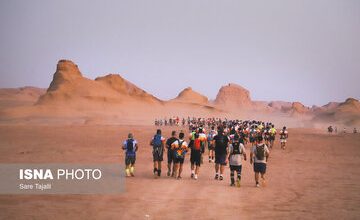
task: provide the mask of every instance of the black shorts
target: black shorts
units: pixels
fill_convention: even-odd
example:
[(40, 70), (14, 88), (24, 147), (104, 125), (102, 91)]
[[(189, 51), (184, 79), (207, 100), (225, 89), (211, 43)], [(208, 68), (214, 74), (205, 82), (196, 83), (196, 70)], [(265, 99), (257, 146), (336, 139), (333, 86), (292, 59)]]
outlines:
[(126, 166), (133, 165), (134, 165), (136, 160), (136, 156), (126, 156), (125, 159), (125, 164)]
[(275, 136), (270, 136), (269, 139), (270, 141), (274, 141), (275, 140)]
[(184, 162), (184, 157), (174, 157), (174, 163), (178, 164), (177, 163), (183, 164)]
[(226, 153), (224, 154), (215, 153), (215, 163), (217, 164), (224, 165), (228, 164), (226, 162)]
[(167, 156), (168, 160), (168, 164), (170, 164), (174, 162), (174, 151), (170, 149), (168, 149)]
[(195, 164), (196, 166), (200, 166), (201, 162), (201, 154), (200, 150), (193, 150), (192, 149), (191, 154), (190, 160), (191, 164)]
[(153, 149), (153, 161), (155, 162), (159, 162), (163, 161), (163, 149)]
[(259, 173), (265, 174), (266, 172), (267, 164), (265, 163), (254, 163), (254, 172)]
[(231, 171), (235, 171), (238, 173), (236, 174), (241, 174), (242, 170), (242, 165), (230, 165), (230, 169)]
[(215, 150), (215, 146), (209, 142), (208, 145), (208, 150)]

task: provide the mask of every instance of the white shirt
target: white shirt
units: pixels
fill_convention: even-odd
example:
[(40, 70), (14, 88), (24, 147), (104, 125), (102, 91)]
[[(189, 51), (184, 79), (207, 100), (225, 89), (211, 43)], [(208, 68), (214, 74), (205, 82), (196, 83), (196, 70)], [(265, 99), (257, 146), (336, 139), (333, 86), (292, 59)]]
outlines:
[(242, 165), (242, 157), (244, 153), (245, 155), (245, 148), (243, 144), (241, 142), (239, 146), (239, 147), (241, 154), (233, 154), (233, 155), (231, 154), (233, 150), (233, 146), (234, 145), (230, 144), (229, 149), (230, 155), (229, 164), (233, 166), (238, 166)]

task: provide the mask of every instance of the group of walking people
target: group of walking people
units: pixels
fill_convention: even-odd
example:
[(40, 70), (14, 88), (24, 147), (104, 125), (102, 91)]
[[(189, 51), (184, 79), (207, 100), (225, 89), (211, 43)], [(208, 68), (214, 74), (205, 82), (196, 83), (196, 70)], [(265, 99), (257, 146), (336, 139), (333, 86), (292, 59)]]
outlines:
[[(157, 129), (156, 133), (151, 140), (153, 163), (153, 174), (156, 179), (162, 176), (162, 163), (164, 159), (164, 155), (167, 154), (167, 168), (166, 176), (178, 179), (182, 179), (183, 167), (187, 153), (190, 153), (191, 174), (190, 179), (198, 180), (200, 173), (200, 168), (204, 162), (206, 147), (208, 150), (208, 163), (215, 163), (215, 180), (223, 181), (225, 168), (229, 164), (230, 172), (230, 185), (240, 187), (241, 181), (242, 163), (248, 159), (245, 145), (251, 144), (250, 148), (249, 159), (253, 167), (255, 174), (255, 183), (256, 187), (260, 187), (260, 178), (265, 186), (265, 176), (270, 152), (277, 132), (273, 124), (259, 121), (250, 121), (230, 120), (220, 124), (216, 127), (210, 124), (209, 131), (206, 131), (206, 125), (202, 124), (190, 127), (190, 135), (186, 138), (185, 132), (181, 130), (179, 133), (172, 131), (170, 138), (166, 139), (162, 134), (161, 129)], [(136, 158), (136, 153), (138, 149), (138, 145), (132, 134), (128, 134), (128, 139), (122, 144), (125, 151), (126, 176), (134, 176), (134, 169)], [(284, 149), (289, 134), (285, 126), (280, 132), (281, 149)]]
[[(327, 129), (328, 133), (331, 134), (334, 132), (336, 135), (338, 132), (336, 125), (334, 128), (331, 124)], [(358, 132), (356, 127), (354, 128), (353, 129), (353, 134), (357, 134)], [(343, 133), (346, 134), (347, 132), (347, 130), (345, 126), (343, 129)]]

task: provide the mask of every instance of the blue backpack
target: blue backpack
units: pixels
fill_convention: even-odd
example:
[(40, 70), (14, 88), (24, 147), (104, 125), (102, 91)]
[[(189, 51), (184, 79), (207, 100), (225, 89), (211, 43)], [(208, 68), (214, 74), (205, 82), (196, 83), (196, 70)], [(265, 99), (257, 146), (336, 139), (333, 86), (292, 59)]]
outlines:
[(162, 136), (160, 135), (155, 135), (153, 141), (153, 148), (161, 148), (162, 146)]

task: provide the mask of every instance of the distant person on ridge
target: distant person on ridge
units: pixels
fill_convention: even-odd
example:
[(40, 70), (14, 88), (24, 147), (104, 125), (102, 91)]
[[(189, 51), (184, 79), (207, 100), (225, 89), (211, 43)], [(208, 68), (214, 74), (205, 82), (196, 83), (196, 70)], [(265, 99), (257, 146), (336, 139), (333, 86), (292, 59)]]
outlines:
[(126, 170), (125, 168), (126, 176), (129, 177), (131, 176), (134, 177), (134, 173), (136, 157), (136, 153), (138, 149), (138, 145), (136, 140), (133, 138), (133, 134), (131, 133), (128, 134), (128, 138), (123, 144), (123, 150), (125, 150), (125, 160)]
[(151, 146), (153, 146), (153, 156), (154, 168), (153, 172), (155, 177), (156, 178), (161, 176), (161, 164), (163, 160), (163, 155), (165, 147), (165, 138), (160, 134), (162, 133), (160, 129), (158, 129), (155, 136), (153, 138), (150, 143)]

